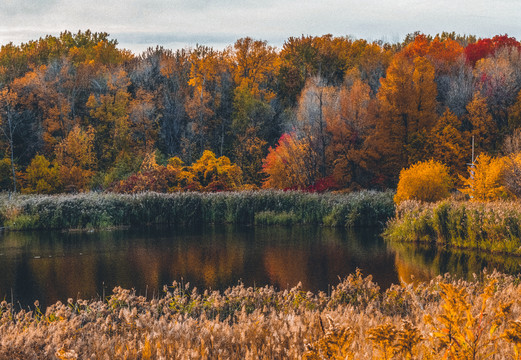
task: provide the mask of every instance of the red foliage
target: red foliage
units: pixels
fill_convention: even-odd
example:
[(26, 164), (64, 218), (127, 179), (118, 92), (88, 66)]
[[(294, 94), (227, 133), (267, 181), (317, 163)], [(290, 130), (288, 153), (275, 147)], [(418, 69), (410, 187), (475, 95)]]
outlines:
[(167, 192), (171, 186), (175, 185), (175, 174), (166, 167), (159, 167), (142, 173), (134, 174), (125, 180), (120, 181), (112, 185), (109, 190), (120, 193), (137, 193), (145, 191), (163, 192)]
[(495, 35), (492, 39), (488, 38), (478, 40), (476, 43), (470, 44), (465, 48), (465, 54), (468, 62), (474, 66), (477, 61), (495, 53), (498, 50), (504, 47), (516, 47), (521, 50), (521, 44), (514, 37), (510, 37), (506, 34), (504, 35)]

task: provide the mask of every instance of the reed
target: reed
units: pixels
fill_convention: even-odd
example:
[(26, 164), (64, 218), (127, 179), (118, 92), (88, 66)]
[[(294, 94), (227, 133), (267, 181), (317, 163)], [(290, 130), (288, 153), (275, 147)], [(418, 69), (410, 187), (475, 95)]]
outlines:
[(5, 228), (15, 230), (42, 229), (81, 229), (160, 224), (175, 225), (232, 223), (237, 224), (313, 224), (331, 226), (381, 226), (394, 214), (393, 193), (366, 191), (348, 194), (316, 194), (293, 191), (245, 191), (212, 193), (183, 192), (168, 194), (150, 192), (131, 195), (108, 193), (89, 193), (73, 195), (20, 195), (10, 198), (6, 195), (0, 196), (0, 220)]
[(426, 242), (463, 248), (472, 248), (487, 251), (521, 255), (521, 202), (488, 202), (446, 201), (431, 204), (412, 201), (405, 201), (397, 207), (395, 216), (389, 223), (383, 235), (391, 241)]
[(162, 296), (147, 299), (129, 290), (117, 288), (106, 299), (94, 300), (69, 299), (67, 303), (58, 302), (44, 310), (35, 303), (34, 309), (18, 310), (4, 300), (0, 305), (0, 359), (296, 359), (500, 359), (519, 358), (521, 346), (521, 287), (519, 278), (497, 273), (482, 273), (471, 281), (458, 280), (447, 275), (415, 286), (394, 285), (383, 293), (371, 279), (358, 272), (344, 279), (330, 294), (305, 292), (301, 287), (278, 291), (271, 287), (249, 288), (239, 284), (222, 292), (196, 289), (177, 283), (165, 288)]

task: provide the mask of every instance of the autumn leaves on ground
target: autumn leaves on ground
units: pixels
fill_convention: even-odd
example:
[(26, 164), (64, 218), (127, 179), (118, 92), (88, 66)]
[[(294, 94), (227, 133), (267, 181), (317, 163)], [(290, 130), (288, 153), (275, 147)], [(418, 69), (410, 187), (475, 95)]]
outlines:
[[(244, 37), (222, 51), (203, 46), (173, 51), (158, 47), (137, 55), (119, 48), (109, 34), (85, 32), (46, 37), (20, 45), (8, 44), (0, 48), (0, 189), (10, 192), (1, 198), (0, 218), (7, 229), (91, 228), (141, 224), (200, 221), (269, 224), (309, 223), (328, 226), (382, 225), (393, 213), (393, 200), (399, 207), (385, 234), (390, 240), (421, 241), (490, 251), (519, 253), (521, 212), (516, 201), (521, 194), (521, 43), (506, 34), (484, 39), (447, 33), (437, 35), (411, 34), (401, 43), (391, 44), (331, 36), (289, 38), (279, 50), (262, 41)], [(157, 299), (145, 300), (119, 288), (107, 301), (73, 301), (53, 306), (45, 311), (17, 311), (5, 301), (0, 307), (0, 355), (9, 358), (308, 358), (439, 358), (440, 354), (451, 359), (520, 358), (521, 340), (519, 280), (496, 274), (468, 283), (443, 279), (413, 287), (397, 286), (381, 293), (373, 283), (357, 274), (343, 281), (330, 295), (240, 287), (226, 290), (224, 294), (192, 291), (176, 286)]]

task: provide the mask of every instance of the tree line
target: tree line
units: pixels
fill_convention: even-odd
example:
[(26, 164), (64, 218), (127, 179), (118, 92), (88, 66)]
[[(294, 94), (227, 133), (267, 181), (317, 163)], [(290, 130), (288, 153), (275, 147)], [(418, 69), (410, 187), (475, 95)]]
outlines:
[(521, 152), (521, 45), (515, 38), (504, 35), (481, 39), (472, 36), (444, 33), (432, 36), (419, 33), (409, 34), (402, 43), (391, 44), (329, 35), (290, 37), (279, 50), (262, 40), (242, 38), (222, 51), (199, 45), (193, 48), (172, 50), (156, 47), (137, 55), (118, 47), (118, 43), (106, 33), (79, 32), (75, 34), (67, 31), (56, 37), (50, 36), (18, 45), (10, 43), (0, 48), (0, 185), (1, 189), (37, 193), (69, 192), (106, 189), (119, 192), (196, 190), (209, 191), (264, 187), (318, 191), (332, 189), (390, 188), (396, 186), (401, 169), (431, 159), (445, 163), (452, 175), (466, 175), (474, 141), (476, 154), (504, 155)]

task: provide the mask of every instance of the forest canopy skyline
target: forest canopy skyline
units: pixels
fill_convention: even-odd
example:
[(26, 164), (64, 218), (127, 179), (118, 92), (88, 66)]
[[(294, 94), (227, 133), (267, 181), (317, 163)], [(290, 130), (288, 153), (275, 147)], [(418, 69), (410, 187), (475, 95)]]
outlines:
[(407, 34), (416, 31), (432, 35), (446, 31), (488, 37), (505, 33), (521, 39), (521, 25), (516, 19), (521, 10), (521, 6), (517, 1), (501, 0), (492, 3), (481, 0), (472, 2), (472, 7), (462, 0), (441, 0), (434, 7), (431, 3), (403, 0), (391, 2), (376, 0), (362, 2), (330, 0), (320, 2), (287, 0), (274, 2), (270, 0), (261, 2), (228, 0), (206, 1), (172, 1), (160, 0), (138, 1), (109, 0), (104, 2), (51, 0), (44, 2), (33, 0), (7, 1), (0, 3), (0, 46), (10, 42), (18, 44), (49, 35), (57, 36), (66, 29), (73, 31), (90, 29), (94, 32), (107, 32), (119, 41), (120, 47), (131, 50), (136, 55), (149, 48), (158, 45), (174, 50), (200, 44), (220, 49), (240, 38), (248, 36), (268, 41), (271, 45), (281, 48), (286, 38), (304, 35), (317, 36), (330, 33), (335, 36), (349, 36), (356, 39), (377, 40), (393, 43), (401, 42)]
[(62, 32), (59, 37), (49, 36), (17, 46), (9, 44), (0, 48), (0, 166), (0, 188), (45, 193), (104, 190), (123, 192), (196, 190), (211, 191), (258, 188), (305, 189), (312, 191), (395, 188), (402, 169), (430, 159), (444, 163), (455, 180), (465, 176), (474, 138), (476, 155), (517, 157), (521, 152), (521, 42), (505, 34), (484, 38), (445, 32), (434, 36), (412, 33), (402, 43), (392, 44), (325, 35), (287, 38), (280, 52), (266, 41), (246, 37), (239, 39), (222, 51), (201, 45), (175, 51), (159, 47), (151, 48), (137, 56), (120, 47), (107, 33), (77, 32)]

